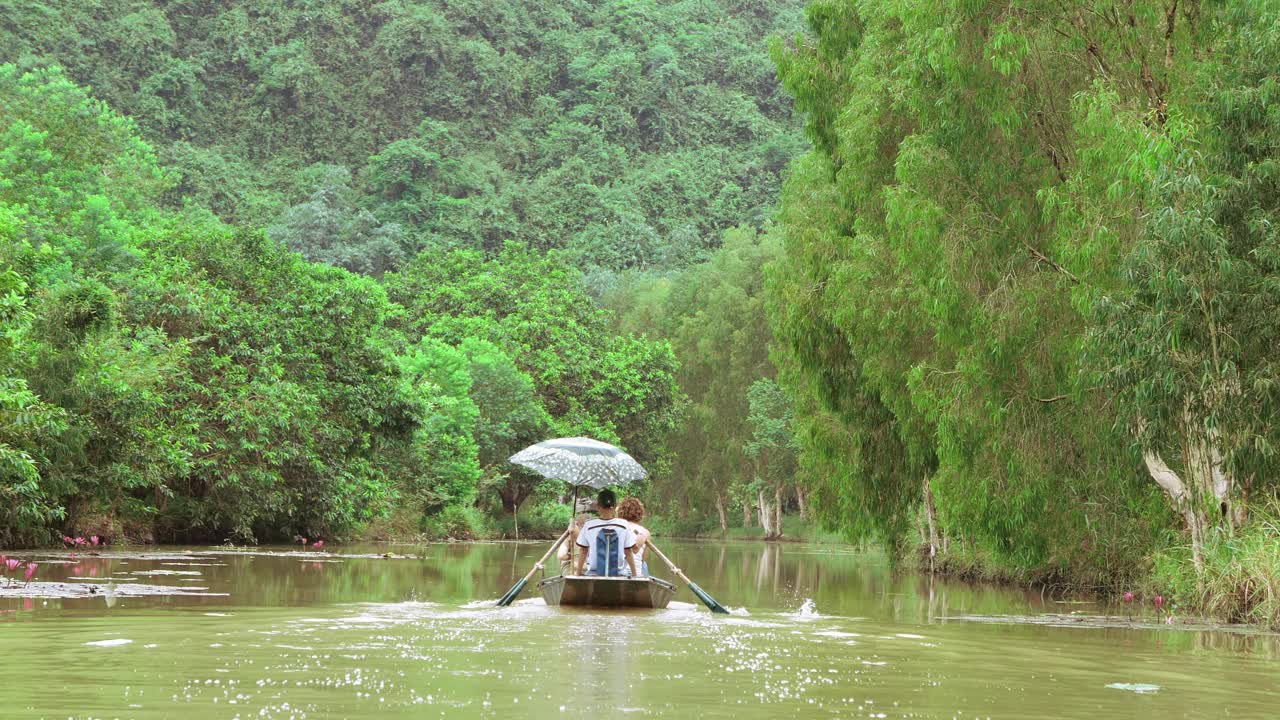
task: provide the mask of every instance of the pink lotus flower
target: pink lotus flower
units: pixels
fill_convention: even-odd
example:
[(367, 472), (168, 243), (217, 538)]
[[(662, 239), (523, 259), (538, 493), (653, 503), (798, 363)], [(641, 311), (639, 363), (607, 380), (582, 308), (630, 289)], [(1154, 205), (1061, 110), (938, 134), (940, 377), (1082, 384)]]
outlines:
[(322, 549), (326, 541), (322, 540), (318, 540), (313, 543), (312, 547), (315, 549)]
[(91, 544), (95, 547), (99, 545), (100, 539), (98, 535), (94, 535), (90, 537)]
[(304, 548), (308, 543), (308, 539), (304, 537), (300, 537), (300, 543)]
[(74, 539), (69, 536), (62, 536), (62, 541), (67, 545), (74, 545)]
[(1123, 599), (1125, 603), (1132, 603), (1135, 598), (1134, 594), (1131, 592), (1127, 592), (1123, 594)]
[(13, 572), (19, 567), (21, 563), (19, 560), (12, 558), (6, 558), (5, 563), (6, 567), (9, 572)]
[(76, 546), (82, 546), (88, 543), (83, 537), (77, 536), (73, 541)]
[(28, 562), (26, 566), (25, 576), (25, 580), (29, 583), (36, 573), (38, 566), (38, 564), (34, 562)]
[(1162, 595), (1157, 595), (1154, 599), (1154, 603), (1157, 609), (1158, 610), (1162, 610), (1164, 603), (1164, 599)]

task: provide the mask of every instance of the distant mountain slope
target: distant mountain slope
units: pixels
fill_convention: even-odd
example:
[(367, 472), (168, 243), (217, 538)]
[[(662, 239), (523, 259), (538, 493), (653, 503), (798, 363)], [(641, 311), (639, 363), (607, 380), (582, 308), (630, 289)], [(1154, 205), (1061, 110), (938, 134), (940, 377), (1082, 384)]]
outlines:
[(198, 201), (232, 222), (274, 226), (273, 234), (312, 257), (375, 273), (439, 242), (494, 249), (513, 238), (541, 248), (567, 248), (588, 267), (661, 269), (685, 265), (718, 244), (722, 229), (765, 219), (780, 185), (780, 172), (803, 144), (765, 48), (767, 37), (800, 29), (802, 1), (638, 0), (527, 2), (512, 0), (146, 2), (125, 0), (55, 4), (1, 0), (0, 59), (24, 65), (59, 64), (117, 110), (134, 118), (181, 177), (168, 202)]

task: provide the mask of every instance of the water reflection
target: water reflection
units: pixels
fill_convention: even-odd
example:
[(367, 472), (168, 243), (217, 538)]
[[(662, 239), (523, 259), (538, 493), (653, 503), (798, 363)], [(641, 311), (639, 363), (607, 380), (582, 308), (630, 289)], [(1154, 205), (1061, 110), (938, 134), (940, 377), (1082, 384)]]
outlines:
[[(206, 548), (139, 554), (112, 549), (93, 556), (42, 555), (42, 580), (104, 587), (102, 595), (69, 599), (0, 598), (0, 651), (6, 659), (0, 717), (281, 717), (595, 717), (623, 712), (672, 717), (776, 718), (779, 712), (801, 717), (1094, 717), (1103, 712), (1122, 717), (1269, 717), (1280, 688), (1274, 670), (1278, 647), (1275, 635), (1028, 624), (1015, 618), (1074, 617), (1102, 611), (1086, 600), (894, 573), (882, 555), (842, 548), (781, 544), (668, 541), (663, 548), (695, 581), (741, 614), (714, 618), (683, 589), (669, 610), (604, 612), (545, 607), (531, 590), (511, 609), (489, 605), (543, 553), (543, 543), (337, 548), (334, 553)], [(130, 584), (206, 589), (217, 596), (108, 596), (105, 589)]]

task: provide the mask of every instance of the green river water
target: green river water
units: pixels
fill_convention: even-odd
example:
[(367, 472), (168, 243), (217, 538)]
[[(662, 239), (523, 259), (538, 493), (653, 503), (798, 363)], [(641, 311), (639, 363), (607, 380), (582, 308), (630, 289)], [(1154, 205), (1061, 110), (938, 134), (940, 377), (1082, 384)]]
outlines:
[[(882, 557), (849, 549), (807, 545), (668, 541), (666, 551), (700, 584), (735, 612), (714, 617), (683, 588), (665, 611), (593, 611), (547, 608), (531, 587), (516, 606), (497, 610), (490, 603), (534, 563), (546, 543), (445, 544), (422, 547), (342, 547), (315, 554), (293, 549), (105, 549), (97, 556), (37, 553), (38, 582), (66, 581), (98, 591), (85, 598), (14, 597), (14, 587), (0, 591), (0, 718), (602, 718), (606, 717), (751, 718), (1267, 718), (1280, 716), (1280, 642), (1275, 635), (1166, 626), (1149, 611), (1144, 626), (1115, 627), (1081, 618), (1107, 612), (1092, 603), (1033, 592), (894, 574)], [(134, 596), (162, 586), (203, 594)], [(387, 551), (414, 557), (381, 557)]]

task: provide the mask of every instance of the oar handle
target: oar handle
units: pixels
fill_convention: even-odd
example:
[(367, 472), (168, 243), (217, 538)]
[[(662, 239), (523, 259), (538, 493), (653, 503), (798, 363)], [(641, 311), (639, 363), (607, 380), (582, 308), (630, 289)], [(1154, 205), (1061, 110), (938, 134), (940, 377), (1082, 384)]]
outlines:
[(524, 578), (526, 583), (544, 564), (547, 558), (551, 556), (570, 534), (571, 530), (568, 528), (541, 558)]
[(653, 543), (651, 538), (646, 544), (647, 548), (653, 550), (666, 564), (677, 577), (687, 584), (692, 584), (686, 575)]

